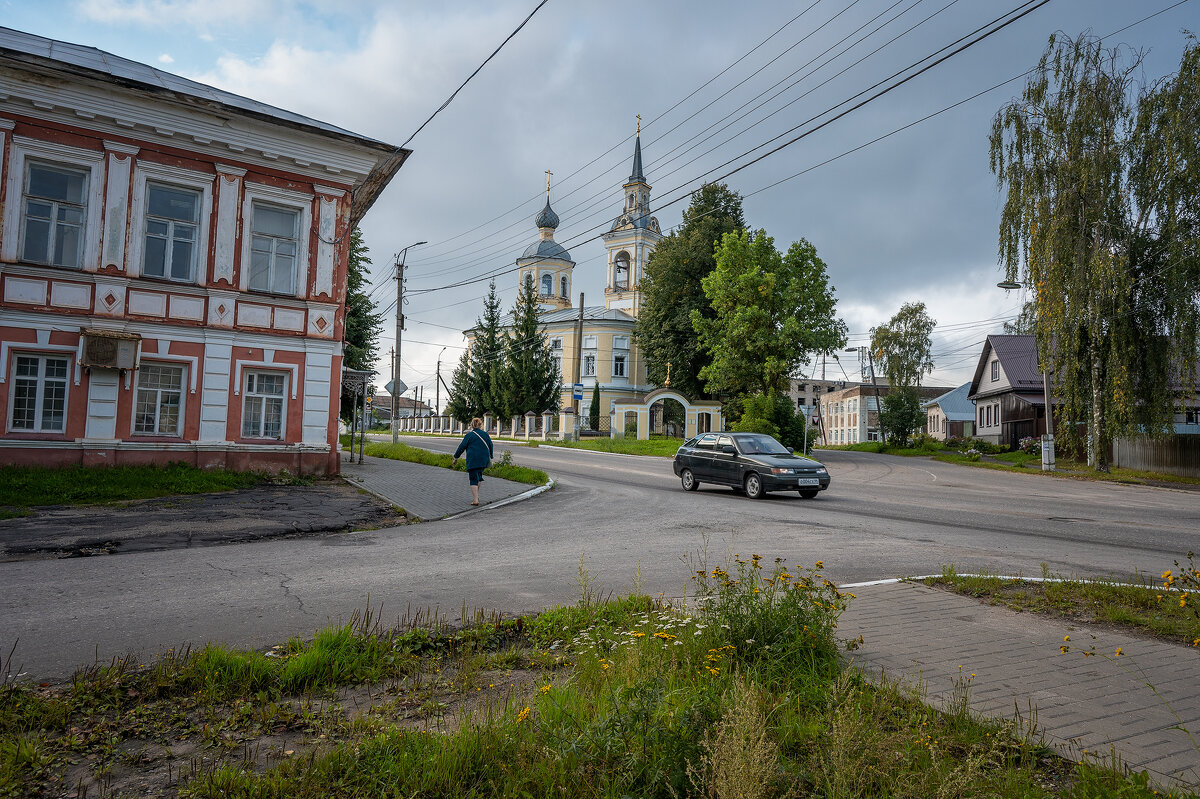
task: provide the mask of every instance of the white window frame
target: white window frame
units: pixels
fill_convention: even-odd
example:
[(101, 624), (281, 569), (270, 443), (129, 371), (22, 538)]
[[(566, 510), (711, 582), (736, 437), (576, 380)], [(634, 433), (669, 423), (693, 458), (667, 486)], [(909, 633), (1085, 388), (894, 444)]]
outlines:
[(244, 186), (244, 198), (242, 208), (242, 238), (239, 286), (241, 290), (249, 292), (252, 232), (254, 203), (277, 206), (286, 210), (299, 210), (297, 250), (293, 292), (285, 295), (254, 290), (255, 294), (271, 296), (294, 296), (300, 298), (306, 297), (310, 267), (309, 239), (312, 228), (312, 213), (313, 195), (278, 188), (261, 184), (246, 182)]
[[(554, 287), (555, 279), (554, 273), (546, 271), (541, 273), (539, 280), (538, 289), (539, 296), (544, 297), (555, 297)], [(549, 289), (547, 292), (547, 282), (549, 285)]]
[[(628, 379), (629, 345), (629, 336), (614, 335), (612, 338), (612, 357), (610, 374), (613, 379)], [(620, 363), (620, 371), (617, 370), (618, 363)]]
[(134, 184), (131, 202), (131, 220), (134, 230), (129, 243), (127, 262), (130, 276), (143, 276), (143, 268), (148, 206), (147, 200), (148, 182), (200, 192), (200, 205), (198, 210), (197, 235), (190, 280), (175, 280), (169, 277), (149, 276), (153, 279), (202, 286), (206, 284), (209, 265), (209, 246), (212, 217), (214, 176), (167, 165), (138, 161), (135, 166), (133, 180)]
[[(186, 396), (189, 392), (189, 366), (183, 363), (163, 361), (143, 358), (137, 368), (133, 396), (133, 404), (130, 431), (132, 436), (165, 437), (179, 438), (183, 436), (186, 425), (186, 411), (187, 407)], [(142, 376), (141, 369), (147, 366), (168, 369), (177, 369), (180, 373), (179, 396), (179, 408), (176, 431), (164, 432), (158, 430), (158, 415), (161, 408), (161, 389), (148, 389), (141, 385)], [(138, 406), (140, 394), (143, 390), (156, 392), (155, 413), (155, 432), (137, 431)]]
[[(294, 383), (293, 375), (288, 370), (255, 368), (243, 370), (240, 374), (240, 386), (242, 398), (241, 415), (239, 422), (239, 438), (247, 440), (278, 441), (286, 441), (289, 385)], [(246, 435), (247, 408), (248, 402), (254, 397), (269, 398), (277, 398), (281, 401), (280, 418), (280, 428), (278, 436), (267, 436), (262, 434)], [(282, 392), (278, 395), (261, 393), (257, 391), (251, 392), (248, 387), (251, 377), (258, 375), (278, 376), (283, 378)], [(256, 428), (261, 432), (265, 423), (265, 413)]]
[(991, 360), (990, 367), (991, 371), (990, 376), (991, 382), (997, 382), (1000, 378), (1000, 366), (998, 360)]
[(593, 350), (592, 352), (584, 352), (582, 356), (582, 362), (581, 377), (596, 377), (596, 373), (597, 359), (596, 354)]
[[(21, 351), (12, 351), (7, 373), (10, 383), (7, 417), (7, 424), (9, 433), (65, 435), (69, 417), (71, 385), (72, 359), (69, 353), (61, 352)], [(16, 370), (19, 357), (37, 358), (39, 362), (36, 384), (34, 415), (35, 427), (15, 427), (16, 381), (27, 380), (29, 377), (18, 377)], [(67, 365), (66, 374), (62, 379), (64, 392), (62, 413), (63, 423), (62, 429), (42, 428), (46, 381), (45, 372), (45, 362), (49, 359), (63, 360)]]
[(85, 191), (86, 204), (82, 235), (82, 243), (79, 267), (51, 267), (71, 271), (95, 272), (98, 267), (102, 221), (104, 173), (104, 153), (13, 135), (11, 142), (6, 189), (8, 200), (5, 204), (3, 222), (3, 236), (0, 240), (0, 259), (12, 263), (18, 262), (24, 240), (24, 185), (27, 161), (31, 160), (88, 172), (88, 184)]

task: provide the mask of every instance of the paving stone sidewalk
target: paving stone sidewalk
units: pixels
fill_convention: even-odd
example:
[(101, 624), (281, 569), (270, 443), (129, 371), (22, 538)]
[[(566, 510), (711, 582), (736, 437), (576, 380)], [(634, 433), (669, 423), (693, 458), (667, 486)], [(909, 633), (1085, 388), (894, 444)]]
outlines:
[[(403, 509), (408, 514), (423, 520), (434, 520), (472, 510), (470, 487), (466, 473), (434, 466), (382, 458), (366, 456), (363, 463), (350, 463), (349, 453), (344, 453), (340, 473), (354, 485), (359, 486)], [(487, 506), (536, 488), (530, 485), (486, 476), (480, 488), (480, 509)]]
[[(861, 634), (866, 642), (851, 656), (867, 673), (924, 685), (931, 703), (952, 698), (956, 681), (969, 679), (971, 708), (982, 715), (1033, 719), (1052, 745), (1069, 757), (1109, 756), (1112, 751), (1134, 771), (1148, 770), (1152, 778), (1168, 786), (1200, 784), (1200, 752), (1181, 726), (1200, 739), (1200, 656), (1196, 649), (983, 604), (974, 599), (915, 584), (899, 583), (845, 589), (856, 595), (838, 628), (849, 639)], [(1101, 656), (1086, 657), (1081, 653), (1093, 646)], [(1118, 646), (1125, 654), (1114, 658)], [(1060, 653), (1064, 643), (1072, 650)]]

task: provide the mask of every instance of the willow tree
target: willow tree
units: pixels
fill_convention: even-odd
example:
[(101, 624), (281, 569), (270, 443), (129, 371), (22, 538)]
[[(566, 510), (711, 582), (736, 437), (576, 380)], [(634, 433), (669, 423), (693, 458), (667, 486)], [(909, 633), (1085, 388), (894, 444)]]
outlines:
[(1098, 471), (1108, 471), (1107, 448), (1114, 435), (1169, 433), (1180, 391), (1194, 392), (1197, 334), (1200, 329), (1200, 140), (1200, 47), (1193, 36), (1184, 50), (1178, 75), (1148, 85), (1140, 81), (1142, 55), (1123, 48), (1109, 49), (1088, 35), (1072, 39), (1054, 35), (1020, 98), (999, 110), (990, 137), (991, 166), (1006, 197), (999, 228), (999, 256), (1008, 281), (1020, 280), (1033, 292), (1034, 326), (1042, 368), (1052, 370), (1062, 435), (1078, 443), (1077, 423), (1085, 423), (1090, 436), (1089, 461)]

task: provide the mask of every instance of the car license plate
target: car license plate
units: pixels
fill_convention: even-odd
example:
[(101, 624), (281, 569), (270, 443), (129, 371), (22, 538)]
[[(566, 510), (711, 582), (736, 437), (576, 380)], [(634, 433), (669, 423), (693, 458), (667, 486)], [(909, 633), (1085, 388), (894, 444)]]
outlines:
[(819, 479), (815, 478), (800, 478), (796, 481), (798, 486), (819, 486)]

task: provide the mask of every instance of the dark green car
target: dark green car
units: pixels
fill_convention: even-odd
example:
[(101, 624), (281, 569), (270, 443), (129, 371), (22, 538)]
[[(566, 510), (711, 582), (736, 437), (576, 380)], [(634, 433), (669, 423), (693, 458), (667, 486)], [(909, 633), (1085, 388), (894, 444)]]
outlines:
[(680, 479), (684, 490), (695, 491), (701, 483), (725, 485), (744, 491), (748, 498), (756, 499), (771, 491), (795, 490), (806, 499), (814, 498), (830, 486), (830, 476), (825, 466), (813, 459), (797, 454), (766, 433), (705, 433), (687, 441), (677, 450), (672, 468)]

